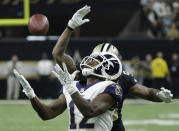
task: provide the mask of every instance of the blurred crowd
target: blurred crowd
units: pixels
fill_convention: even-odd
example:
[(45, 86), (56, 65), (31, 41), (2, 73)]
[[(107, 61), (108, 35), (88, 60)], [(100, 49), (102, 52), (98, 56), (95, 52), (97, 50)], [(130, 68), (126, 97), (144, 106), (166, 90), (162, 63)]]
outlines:
[(179, 0), (141, 0), (141, 19), (143, 30), (146, 32), (147, 36), (154, 38), (155, 37), (159, 38), (161, 37), (165, 37), (171, 40), (173, 40), (179, 38)]

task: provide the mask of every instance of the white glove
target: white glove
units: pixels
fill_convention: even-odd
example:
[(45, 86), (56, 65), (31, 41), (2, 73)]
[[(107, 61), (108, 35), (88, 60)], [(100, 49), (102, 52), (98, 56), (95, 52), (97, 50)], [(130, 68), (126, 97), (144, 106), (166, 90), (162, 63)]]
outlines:
[(14, 69), (14, 73), (16, 77), (22, 86), (23, 87), (23, 91), (28, 98), (31, 99), (32, 99), (36, 96), (28, 81), (24, 78), (24, 76), (18, 73), (17, 70)]
[(162, 86), (160, 93), (159, 91), (156, 95), (162, 100), (166, 103), (168, 103), (172, 102), (173, 95), (170, 90), (166, 89), (163, 87)]
[(88, 19), (82, 19), (92, 10), (90, 8), (92, 7), (85, 5), (87, 6), (85, 6), (77, 11), (69, 21), (68, 24), (68, 26), (74, 30), (76, 28), (84, 24), (85, 23), (91, 21)]
[(71, 74), (70, 75), (68, 71), (65, 63), (62, 63), (64, 71), (63, 71), (59, 65), (57, 63), (54, 67), (55, 71), (52, 71), (52, 72), (58, 79), (63, 86), (64, 89), (71, 95), (76, 92), (79, 90), (77, 88), (72, 86), (72, 84), (78, 72), (79, 74), (79, 71), (78, 70), (74, 72)]

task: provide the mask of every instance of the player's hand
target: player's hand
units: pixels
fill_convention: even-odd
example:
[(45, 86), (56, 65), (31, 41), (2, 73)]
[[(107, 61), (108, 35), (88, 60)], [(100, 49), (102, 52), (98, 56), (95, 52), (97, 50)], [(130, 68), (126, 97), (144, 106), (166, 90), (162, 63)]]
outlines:
[(18, 71), (14, 69), (14, 73), (16, 77), (22, 86), (23, 87), (23, 91), (28, 98), (31, 99), (32, 99), (36, 96), (28, 81), (25, 79), (23, 75), (22, 75), (18, 72), (16, 72)]
[(91, 21), (88, 19), (82, 19), (92, 10), (90, 8), (92, 7), (85, 5), (87, 6), (85, 6), (77, 11), (70, 20), (69, 19), (68, 26), (73, 29), (74, 29), (84, 24), (85, 23)]
[(72, 86), (74, 80), (78, 72), (79, 74), (79, 71), (78, 70), (74, 72), (71, 74), (68, 72), (67, 68), (65, 63), (62, 63), (63, 67), (64, 70), (60, 69), (62, 68), (57, 64), (54, 66), (54, 70), (56, 70), (51, 72), (57, 77), (59, 81), (63, 86), (63, 89), (64, 87), (66, 91), (71, 95), (77, 91), (78, 91), (78, 89)]
[(173, 95), (170, 90), (166, 89), (163, 87), (162, 87), (160, 92), (157, 93), (157, 96), (166, 103), (168, 103), (172, 102)]

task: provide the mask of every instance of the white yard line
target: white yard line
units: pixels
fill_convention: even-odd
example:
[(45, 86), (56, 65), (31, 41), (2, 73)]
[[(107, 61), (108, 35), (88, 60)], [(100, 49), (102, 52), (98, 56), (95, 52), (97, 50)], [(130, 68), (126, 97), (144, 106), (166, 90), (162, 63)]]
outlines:
[(179, 118), (179, 114), (175, 114), (174, 113), (170, 114), (160, 114), (160, 116), (158, 117), (163, 118), (167, 118), (178, 119)]
[(160, 125), (167, 126), (178, 125), (179, 127), (179, 120), (165, 120), (155, 119), (152, 119), (148, 120), (124, 120), (124, 124), (125, 126), (130, 125)]
[[(0, 100), (0, 105), (9, 105), (20, 104), (25, 105), (28, 104), (26, 105), (30, 104), (30, 101), (28, 100)], [(44, 103), (49, 103), (54, 100), (49, 99), (47, 100), (40, 100)]]

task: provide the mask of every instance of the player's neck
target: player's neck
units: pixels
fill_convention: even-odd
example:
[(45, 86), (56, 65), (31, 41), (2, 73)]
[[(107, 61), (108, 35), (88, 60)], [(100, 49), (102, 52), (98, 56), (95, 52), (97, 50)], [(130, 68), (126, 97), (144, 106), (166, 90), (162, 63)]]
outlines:
[(85, 85), (88, 85), (94, 82), (100, 81), (101, 80), (95, 77), (90, 77), (88, 78), (87, 79), (87, 84)]

